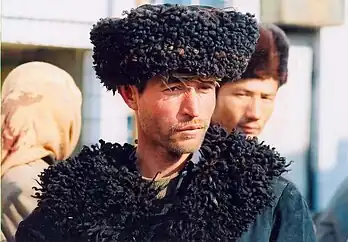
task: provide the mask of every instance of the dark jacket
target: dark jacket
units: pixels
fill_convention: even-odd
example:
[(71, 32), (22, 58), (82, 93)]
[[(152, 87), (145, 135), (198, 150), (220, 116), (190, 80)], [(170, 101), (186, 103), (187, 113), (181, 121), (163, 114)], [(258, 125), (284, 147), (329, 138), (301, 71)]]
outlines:
[(163, 198), (158, 198), (159, 189), (141, 177), (136, 168), (135, 150), (133, 146), (106, 143), (102, 142), (100, 147), (85, 148), (76, 158), (53, 166), (46, 170), (41, 177), (41, 184), (38, 208), (20, 225), (16, 235), (17, 242), (46, 241), (220, 241), (285, 241), (308, 242), (315, 241), (312, 222), (305, 202), (293, 184), (280, 176), (288, 168), (285, 159), (272, 149), (254, 140), (248, 140), (242, 135), (236, 133), (229, 135), (217, 125), (209, 129), (201, 148), (198, 160), (191, 159), (177, 177), (170, 182)]
[(316, 230), (317, 238), (318, 242), (348, 242), (348, 177), (341, 185), (330, 202), (327, 209), (320, 214), (316, 220)]
[(273, 190), (276, 198), (272, 206), (261, 213), (248, 231), (249, 232), (244, 233), (239, 242), (263, 242), (267, 241), (282, 242), (291, 242), (304, 241), (309, 242), (316, 241), (314, 233), (313, 224), (311, 216), (306, 202), (303, 198), (298, 190), (293, 183), (281, 177), (274, 182)]

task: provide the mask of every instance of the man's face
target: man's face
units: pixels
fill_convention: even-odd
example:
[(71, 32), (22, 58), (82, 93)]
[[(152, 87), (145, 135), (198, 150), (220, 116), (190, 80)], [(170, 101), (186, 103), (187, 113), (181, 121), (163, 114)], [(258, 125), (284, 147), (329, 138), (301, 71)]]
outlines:
[(216, 108), (213, 117), (213, 122), (219, 123), (229, 131), (235, 128), (240, 130), (249, 136), (256, 136), (260, 134), (273, 111), (275, 98), (278, 90), (278, 82), (272, 78), (267, 79), (247, 79), (238, 81), (234, 83), (227, 83), (221, 86), (217, 96)]
[(169, 152), (178, 155), (195, 152), (200, 147), (214, 111), (216, 101), (215, 86), (216, 84), (215, 79), (203, 79), (199, 78), (181, 82), (167, 83), (159, 77), (155, 77), (149, 81), (145, 89), (140, 95), (137, 90), (137, 103), (136, 112), (138, 124), (138, 136), (142, 135), (147, 142), (151, 142), (156, 146), (160, 146)]

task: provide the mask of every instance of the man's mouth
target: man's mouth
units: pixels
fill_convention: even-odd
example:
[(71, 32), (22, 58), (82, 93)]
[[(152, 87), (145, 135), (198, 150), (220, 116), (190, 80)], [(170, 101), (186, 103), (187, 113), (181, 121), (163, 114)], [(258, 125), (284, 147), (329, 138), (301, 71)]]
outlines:
[(242, 125), (244, 126), (239, 126), (239, 127), (244, 133), (249, 134), (253, 134), (258, 132), (259, 128), (259, 127), (251, 125)]
[(179, 132), (186, 131), (190, 131), (199, 130), (203, 128), (203, 126), (202, 125), (192, 124), (194, 125), (189, 125), (182, 127), (181, 127), (177, 129), (175, 130)]

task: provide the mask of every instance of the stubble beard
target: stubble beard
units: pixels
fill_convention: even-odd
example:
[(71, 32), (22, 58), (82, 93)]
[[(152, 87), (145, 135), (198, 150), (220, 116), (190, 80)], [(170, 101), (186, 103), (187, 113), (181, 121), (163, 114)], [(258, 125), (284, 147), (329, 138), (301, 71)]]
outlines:
[[(190, 138), (191, 137), (186, 137), (181, 134), (176, 130), (176, 126), (174, 126), (165, 133), (162, 131), (164, 131), (157, 123), (152, 120), (150, 115), (146, 115), (138, 119), (138, 122), (140, 122), (140, 126), (143, 132), (147, 137), (147, 142), (151, 142), (156, 146), (160, 146), (164, 149), (171, 155), (179, 157), (184, 154), (192, 153), (199, 150), (204, 140), (205, 135), (207, 130), (209, 126), (209, 122), (204, 122), (201, 132), (197, 133), (196, 137)], [(159, 135), (155, 135), (156, 132)]]
[(191, 140), (189, 139), (191, 138), (183, 139), (179, 140), (172, 136), (169, 136), (166, 142), (163, 142), (166, 147), (167, 151), (172, 154), (179, 156), (184, 154), (193, 153), (198, 150), (199, 150), (204, 140), (205, 135), (207, 130), (207, 128), (203, 128), (205, 129), (202, 129), (201, 133), (196, 135), (198, 136)]

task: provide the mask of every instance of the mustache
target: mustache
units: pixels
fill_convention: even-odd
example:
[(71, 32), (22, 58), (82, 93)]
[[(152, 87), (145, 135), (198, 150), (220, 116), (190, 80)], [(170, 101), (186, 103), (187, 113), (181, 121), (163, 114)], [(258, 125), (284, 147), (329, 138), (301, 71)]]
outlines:
[(202, 120), (197, 119), (195, 120), (188, 121), (186, 122), (182, 122), (177, 124), (173, 126), (172, 126), (171, 130), (172, 132), (176, 132), (184, 129), (191, 126), (197, 129), (206, 129), (208, 126), (207, 122), (205, 122)]

